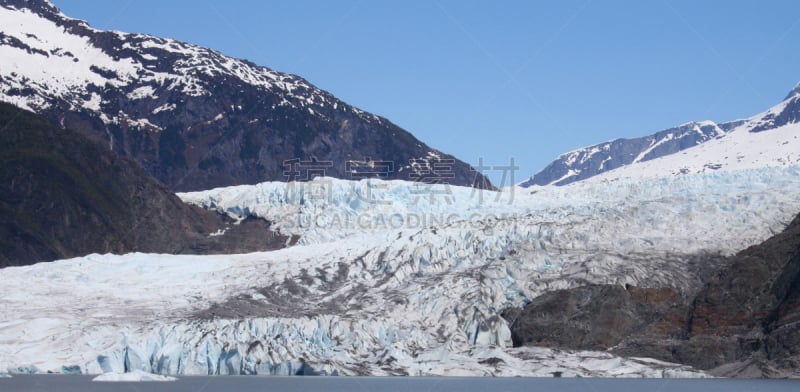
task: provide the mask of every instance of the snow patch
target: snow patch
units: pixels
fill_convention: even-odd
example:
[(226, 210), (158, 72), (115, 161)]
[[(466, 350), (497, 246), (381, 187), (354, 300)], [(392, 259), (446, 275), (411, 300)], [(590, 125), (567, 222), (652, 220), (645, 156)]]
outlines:
[(84, 101), (83, 107), (90, 110), (97, 112), (101, 112), (101, 105), (102, 99), (100, 95), (95, 93), (92, 93), (91, 98), (85, 102)]
[(173, 103), (171, 104), (165, 104), (160, 106), (156, 108), (152, 111), (153, 114), (157, 114), (166, 111), (172, 111), (176, 109), (176, 105)]
[(569, 178), (577, 175), (580, 174), (580, 170), (573, 169), (569, 169), (563, 176), (549, 183), (548, 185), (555, 185)]
[(144, 129), (144, 130), (161, 131), (164, 129), (159, 126), (154, 124), (147, 119), (127, 119), (127, 122), (130, 127)]
[(210, 124), (221, 120), (225, 117), (224, 114), (225, 113), (219, 113), (212, 119), (206, 122), (206, 124)]
[(209, 234), (209, 237), (214, 237), (221, 236), (225, 234), (229, 228), (225, 227), (227, 228), (222, 229), (218, 229), (216, 232), (212, 233)]
[(155, 99), (159, 98), (155, 94), (155, 90), (150, 86), (143, 86), (135, 89), (131, 92), (127, 94), (127, 97), (132, 100), (135, 100), (147, 98)]

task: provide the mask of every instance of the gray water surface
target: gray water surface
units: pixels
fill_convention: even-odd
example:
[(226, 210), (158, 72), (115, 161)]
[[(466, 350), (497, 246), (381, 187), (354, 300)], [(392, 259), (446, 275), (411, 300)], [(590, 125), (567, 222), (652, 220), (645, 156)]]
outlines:
[(607, 379), (585, 378), (502, 378), (432, 377), (277, 377), (255, 376), (185, 376), (174, 382), (92, 382), (94, 376), (74, 375), (15, 375), (11, 378), (0, 379), (0, 391), (6, 392), (17, 391), (162, 391), (170, 392), (187, 391), (223, 391), (227, 392), (250, 391), (319, 391), (334, 392), (383, 391), (442, 392), (446, 391), (461, 392), (508, 392), (527, 391), (607, 392), (632, 391), (661, 392), (725, 392), (800, 391), (800, 381), (787, 380), (677, 379)]

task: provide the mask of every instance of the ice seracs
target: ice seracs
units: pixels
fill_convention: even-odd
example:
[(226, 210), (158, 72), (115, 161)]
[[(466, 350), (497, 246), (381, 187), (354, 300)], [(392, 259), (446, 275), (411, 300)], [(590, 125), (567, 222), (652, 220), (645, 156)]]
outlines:
[(0, 270), (0, 305), (10, 316), (0, 326), (0, 369), (27, 368), (58, 372), (68, 366), (90, 373), (140, 371), (163, 374), (340, 374), (544, 375), (551, 371), (594, 376), (701, 374), (685, 367), (591, 353), (512, 347), (508, 322), (498, 315), (505, 307), (518, 306), (546, 291), (591, 283), (677, 288), (691, 294), (702, 284), (692, 266), (698, 256), (728, 254), (760, 242), (784, 227), (800, 208), (800, 169), (797, 165), (663, 177), (579, 183), (564, 187), (515, 188), (499, 193), (454, 186), (431, 199), (417, 193), (418, 184), (400, 181), (349, 181), (321, 178), (309, 183), (267, 183), (180, 194), (185, 201), (237, 216), (254, 215), (270, 219), (281, 232), (301, 237), (297, 246), (272, 252), (224, 256), (100, 255)]
[(138, 370), (135, 370), (131, 372), (122, 372), (124, 373), (114, 372), (104, 373), (98, 376), (94, 377), (92, 381), (101, 382), (149, 382), (154, 381), (158, 382), (173, 381), (177, 381), (177, 378), (149, 373)]

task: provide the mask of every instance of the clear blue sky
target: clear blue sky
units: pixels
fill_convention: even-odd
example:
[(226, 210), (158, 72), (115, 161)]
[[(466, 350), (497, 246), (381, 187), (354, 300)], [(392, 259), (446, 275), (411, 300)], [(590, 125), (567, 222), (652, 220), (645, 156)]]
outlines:
[(800, 1), (644, 1), (638, 0), (488, 1), (452, 0), (414, 1), (324, 0), (308, 1), (121, 0), (117, 1), (54, 0), (66, 15), (86, 20), (95, 27), (170, 37), (205, 46), (281, 71), (297, 74), (351, 104), (389, 119), (430, 145), (475, 165), (481, 156), (487, 164), (504, 164), (513, 156), (521, 167), (515, 181), (529, 177), (562, 152), (616, 138), (641, 136), (692, 120), (726, 121), (753, 115), (779, 102), (800, 79)]

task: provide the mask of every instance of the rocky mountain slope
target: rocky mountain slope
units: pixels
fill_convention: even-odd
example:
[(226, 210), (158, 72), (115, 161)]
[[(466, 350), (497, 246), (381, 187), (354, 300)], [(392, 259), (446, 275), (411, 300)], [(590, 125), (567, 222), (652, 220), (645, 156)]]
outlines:
[(252, 219), (237, 225), (231, 218), (185, 204), (166, 187), (146, 174), (135, 163), (120, 157), (73, 131), (56, 127), (34, 114), (4, 103), (0, 103), (0, 266), (21, 265), (98, 253), (152, 252), (157, 253), (230, 253), (274, 249), (285, 245), (286, 238), (271, 232), (269, 223), (260, 219)]
[[(712, 369), (718, 374), (749, 377), (797, 375), (797, 370), (800, 366), (800, 277), (800, 215), (784, 231), (759, 245), (748, 248), (730, 259), (729, 266), (711, 277), (703, 289), (689, 305), (681, 328), (672, 330), (667, 339), (657, 340), (658, 335), (637, 333), (632, 335), (617, 350), (621, 352), (637, 352), (643, 355), (690, 364), (699, 368)], [(657, 330), (669, 331), (666, 327), (683, 314), (667, 314), (653, 324)]]
[(512, 322), (511, 329), (515, 344), (576, 349), (610, 350), (619, 355), (648, 357), (690, 365), (722, 376), (759, 377), (797, 376), (800, 365), (800, 214), (784, 231), (725, 260), (698, 257), (697, 263), (725, 266), (710, 273), (704, 286), (696, 295), (688, 296), (672, 288), (644, 288), (615, 285), (592, 285), (550, 292), (533, 300), (522, 309), (510, 308), (503, 315)]
[(321, 173), (340, 178), (374, 177), (447, 182), (454, 184), (491, 186), (484, 177), (473, 172), (469, 165), (429, 147), (389, 121), (349, 105), (299, 77), (270, 70), (247, 61), (230, 58), (212, 50), (169, 39), (93, 29), (84, 22), (65, 16), (47, 0), (0, 0), (0, 100), (35, 111), (59, 126), (76, 129), (110, 149), (135, 161), (150, 174), (177, 191), (198, 190), (272, 180), (301, 180)]
[[(655, 176), (719, 170), (731, 170), (746, 167), (762, 167), (766, 165), (784, 165), (800, 161), (800, 144), (796, 125), (800, 120), (800, 85), (797, 85), (781, 103), (766, 111), (747, 119), (718, 124), (711, 121), (692, 122), (645, 137), (630, 139), (619, 139), (580, 149), (563, 154), (539, 172), (520, 185), (524, 187), (536, 185), (564, 185), (603, 174), (609, 173), (605, 178), (628, 176)], [(758, 151), (748, 151), (731, 148), (730, 144), (743, 142), (765, 147)], [(708, 143), (723, 146), (715, 148), (703, 146)], [(763, 145), (773, 143), (782, 143), (782, 147)]]

